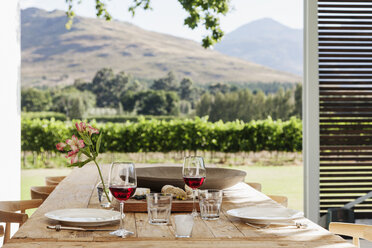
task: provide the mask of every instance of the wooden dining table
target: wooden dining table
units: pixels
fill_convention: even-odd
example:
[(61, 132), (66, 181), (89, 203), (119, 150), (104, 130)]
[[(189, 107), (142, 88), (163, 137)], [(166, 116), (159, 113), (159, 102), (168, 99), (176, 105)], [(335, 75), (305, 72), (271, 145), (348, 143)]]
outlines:
[[(118, 247), (140, 248), (145, 247), (159, 247), (166, 248), (175, 247), (179, 248), (202, 247), (214, 247), (218, 248), (235, 247), (253, 247), (257, 248), (266, 247), (274, 248), (279, 247), (291, 247), (295, 248), (310, 247), (324, 248), (331, 247), (355, 247), (340, 237), (333, 234), (304, 217), (295, 221), (308, 226), (303, 228), (297, 228), (293, 226), (270, 226), (264, 229), (258, 229), (250, 226), (240, 219), (228, 215), (226, 210), (247, 206), (283, 208), (282, 206), (272, 200), (264, 194), (252, 188), (243, 182), (225, 190), (220, 218), (216, 220), (205, 221), (198, 217), (196, 218), (191, 238), (176, 238), (174, 228), (174, 216), (180, 213), (171, 213), (171, 225), (165, 226), (152, 225), (148, 223), (147, 213), (134, 212), (125, 214), (125, 228), (135, 233), (132, 237), (124, 238), (112, 236), (109, 232), (57, 231), (45, 228), (49, 225), (59, 224), (46, 218), (44, 214), (53, 210), (69, 208), (99, 208), (96, 187), (98, 180), (98, 172), (94, 165), (87, 165), (81, 168), (76, 168), (61, 182), (47, 199), (35, 212), (24, 225), (22, 225), (9, 242), (3, 248), (9, 248), (60, 247), (107, 247), (111, 248)], [(112, 229), (119, 228), (117, 225), (103, 228)]]

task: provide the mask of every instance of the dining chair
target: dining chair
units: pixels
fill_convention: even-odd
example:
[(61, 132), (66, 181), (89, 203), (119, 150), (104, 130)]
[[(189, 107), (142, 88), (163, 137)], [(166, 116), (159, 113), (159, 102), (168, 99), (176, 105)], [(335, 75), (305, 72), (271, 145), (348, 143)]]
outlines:
[(262, 185), (260, 183), (252, 182), (248, 182), (245, 184), (247, 184), (256, 190), (260, 192), (261, 192), (262, 188)]
[(57, 186), (33, 186), (30, 188), (31, 194), (31, 199), (42, 199), (42, 201), (45, 201), (50, 194), (56, 187)]
[(1, 224), (0, 226), (0, 237), (3, 237), (4, 235), (4, 228)]
[(336, 234), (341, 235), (349, 236), (353, 238), (353, 243), (356, 247), (360, 247), (360, 244), (359, 239), (361, 238), (370, 241), (372, 241), (372, 226), (368, 225), (357, 224), (347, 223), (335, 222), (331, 222), (329, 226), (329, 231)]
[(270, 198), (281, 205), (285, 207), (288, 207), (288, 198), (286, 196), (274, 195), (266, 195)]
[[(34, 200), (12, 201), (0, 201), (0, 223), (5, 223), (5, 230), (1, 225), (0, 230), (0, 236), (4, 236), (3, 244), (4, 244), (10, 239), (11, 227), (11, 223), (17, 223), (21, 226), (28, 219), (28, 215), (25, 214), (25, 210), (39, 207), (42, 203), (42, 199), (38, 199)], [(20, 213), (17, 212), (20, 211)]]
[(54, 177), (49, 176), (47, 177), (45, 177), (45, 182), (47, 186), (57, 186), (62, 180), (66, 178), (66, 176), (52, 176)]

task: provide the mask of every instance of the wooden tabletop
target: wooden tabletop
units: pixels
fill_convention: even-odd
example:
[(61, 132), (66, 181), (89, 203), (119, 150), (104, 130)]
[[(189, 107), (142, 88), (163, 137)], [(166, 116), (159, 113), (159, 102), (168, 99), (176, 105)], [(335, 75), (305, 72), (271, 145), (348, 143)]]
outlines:
[[(49, 197), (3, 248), (28, 247), (131, 247), (160, 247), (164, 248), (173, 247), (183, 248), (198, 247), (287, 247), (355, 247), (343, 239), (331, 233), (305, 218), (296, 221), (306, 223), (309, 227), (299, 229), (288, 226), (276, 227), (258, 230), (247, 225), (243, 221), (227, 215), (226, 211), (233, 208), (248, 206), (267, 206), (280, 208), (282, 207), (263, 194), (243, 183), (238, 184), (224, 192), (226, 196), (222, 205), (222, 213), (219, 220), (207, 221), (196, 218), (191, 239), (177, 239), (174, 235), (174, 214), (172, 214), (171, 226), (155, 226), (148, 223), (147, 218), (147, 213), (126, 213), (125, 220), (125, 228), (135, 232), (135, 236), (124, 239), (112, 236), (107, 232), (99, 232), (57, 231), (47, 229), (46, 225), (53, 225), (58, 224), (47, 219), (44, 214), (53, 210), (65, 208), (99, 208), (95, 186), (98, 180), (98, 174), (96, 168), (92, 165), (87, 165), (82, 168), (77, 168), (63, 181), (57, 187)], [(112, 230), (119, 226), (104, 227)]]

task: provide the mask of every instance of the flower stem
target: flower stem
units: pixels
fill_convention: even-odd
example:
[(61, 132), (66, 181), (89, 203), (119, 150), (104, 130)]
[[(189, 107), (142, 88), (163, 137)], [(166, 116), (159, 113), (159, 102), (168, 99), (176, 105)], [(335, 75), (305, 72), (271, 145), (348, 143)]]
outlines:
[(103, 190), (105, 194), (108, 201), (109, 202), (111, 203), (111, 201), (108, 195), (108, 192), (107, 192), (103, 177), (99, 166), (95, 159), (93, 159), (93, 160), (97, 167), (99, 174), (102, 184)]

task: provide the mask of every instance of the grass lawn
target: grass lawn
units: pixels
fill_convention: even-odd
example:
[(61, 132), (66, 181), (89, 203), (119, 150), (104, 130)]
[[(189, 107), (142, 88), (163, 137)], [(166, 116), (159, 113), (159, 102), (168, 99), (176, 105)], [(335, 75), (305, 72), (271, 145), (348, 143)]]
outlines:
[(288, 165), (282, 166), (259, 166), (250, 165), (246, 166), (231, 166), (226, 168), (231, 168), (243, 170), (247, 171), (246, 182), (258, 182), (262, 184), (262, 192), (268, 195), (282, 195), (288, 197), (288, 207), (294, 209), (298, 210), (303, 211), (303, 166), (292, 166)]
[(41, 186), (45, 185), (45, 177), (48, 176), (63, 176), (68, 175), (71, 171), (71, 169), (64, 168), (62, 169), (30, 169), (22, 170), (21, 173), (21, 199), (24, 200), (31, 199), (30, 191), (30, 187), (33, 186)]
[[(303, 210), (303, 166), (260, 166), (249, 165), (245, 166), (232, 166), (227, 168), (235, 168), (247, 171), (246, 182), (258, 182), (262, 184), (262, 190), (265, 194), (276, 195), (283, 195), (289, 197), (289, 207), (298, 210)], [(30, 199), (30, 186), (46, 185), (44, 181), (45, 176), (61, 176), (68, 175), (72, 169), (32, 169), (22, 170), (21, 199)]]

